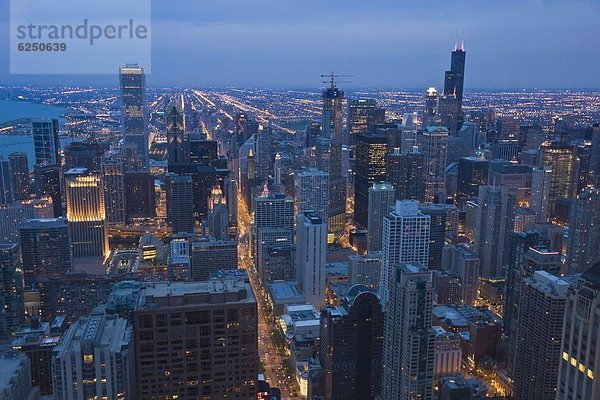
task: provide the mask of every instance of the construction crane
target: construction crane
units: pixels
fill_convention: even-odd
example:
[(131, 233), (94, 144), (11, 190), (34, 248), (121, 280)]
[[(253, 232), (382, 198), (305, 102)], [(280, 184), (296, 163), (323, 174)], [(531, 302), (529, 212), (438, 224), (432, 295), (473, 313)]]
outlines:
[(328, 78), (327, 80), (323, 80), (322, 83), (325, 84), (330, 84), (330, 88), (335, 88), (337, 83), (349, 83), (352, 81), (339, 81), (338, 78), (343, 77), (354, 77), (354, 75), (349, 75), (337, 74), (333, 71), (329, 74), (321, 74), (320, 77), (323, 78)]

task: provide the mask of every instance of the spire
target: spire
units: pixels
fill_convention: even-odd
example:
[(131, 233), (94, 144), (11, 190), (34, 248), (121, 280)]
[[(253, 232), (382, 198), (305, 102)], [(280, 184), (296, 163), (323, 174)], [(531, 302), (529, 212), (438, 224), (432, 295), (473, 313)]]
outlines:
[(461, 42), (461, 49), (464, 53), (465, 49), (464, 37)]

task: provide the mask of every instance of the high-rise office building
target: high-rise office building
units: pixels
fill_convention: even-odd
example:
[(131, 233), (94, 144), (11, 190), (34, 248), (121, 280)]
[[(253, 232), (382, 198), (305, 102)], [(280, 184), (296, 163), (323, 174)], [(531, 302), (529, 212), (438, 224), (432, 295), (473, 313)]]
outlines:
[(208, 222), (208, 227), (209, 235), (218, 239), (219, 240), (228, 240), (229, 224), (229, 220), (228, 207), (223, 192), (219, 186), (217, 186), (211, 191), (211, 195), (209, 199)]
[(101, 169), (102, 160), (105, 149), (104, 145), (94, 142), (82, 142), (78, 141), (76, 142), (72, 142), (66, 146), (63, 152), (64, 158), (64, 169), (68, 170), (72, 168), (86, 168), (91, 173), (95, 174), (100, 173)]
[(562, 332), (562, 344), (556, 400), (597, 399), (600, 395), (600, 381), (596, 375), (600, 361), (600, 353), (597, 348), (600, 341), (600, 315), (598, 311), (600, 307), (600, 262), (587, 270), (578, 278), (577, 285), (569, 289), (565, 315), (565, 321)]
[(12, 177), (10, 165), (10, 161), (0, 157), (0, 206), (13, 204), (14, 198), (12, 184)]
[(67, 217), (72, 248), (72, 254), (74, 258), (104, 258), (108, 255), (109, 249), (106, 222), (106, 215), (104, 203), (104, 192), (100, 175), (88, 174), (87, 170), (74, 168), (65, 172), (66, 190)]
[(373, 99), (357, 98), (359, 99), (351, 99), (347, 101), (346, 128), (348, 132), (347, 144), (348, 144), (353, 148), (359, 135), (364, 134), (374, 133), (374, 125), (384, 123), (385, 121), (385, 109), (377, 107), (377, 101)]
[(20, 241), (22, 252), (23, 269), (25, 281), (28, 285), (40, 279), (49, 276), (59, 276), (72, 271), (71, 247), (68, 223), (62, 218), (55, 218), (51, 219), (31, 219), (23, 221), (20, 228)]
[(274, 185), (279, 187), (282, 183), (282, 168), (283, 170), (282, 163), (282, 157), (280, 153), (275, 154), (274, 165)]
[(297, 214), (309, 210), (313, 210), (322, 220), (327, 220), (328, 216), (329, 196), (328, 197), (329, 187), (329, 174), (323, 171), (318, 170), (315, 168), (308, 168), (297, 174), (295, 178), (295, 190)]
[(134, 145), (137, 151), (137, 155), (143, 160), (143, 167), (148, 169), (149, 159), (148, 112), (146, 101), (146, 83), (144, 69), (137, 65), (127, 65), (120, 68), (121, 102), (121, 108), (123, 123), (123, 137), (125, 144), (129, 144)]
[(461, 200), (466, 200), (478, 197), (479, 186), (487, 185), (488, 181), (489, 166), (490, 162), (484, 159), (473, 157), (464, 157), (459, 159), (458, 166), (457, 197)]
[(169, 165), (174, 164), (184, 164), (189, 163), (191, 159), (189, 133), (186, 131), (184, 114), (178, 98), (173, 98), (169, 105), (165, 114), (166, 122), (167, 147), (168, 159)]
[(324, 140), (316, 146), (321, 149), (317, 165), (319, 169), (329, 173), (329, 213), (328, 228), (330, 232), (339, 233), (343, 232), (345, 221), (346, 199), (346, 181), (342, 168), (343, 123), (344, 123), (342, 104), (344, 97), (344, 92), (337, 88), (335, 84), (335, 77), (332, 73), (331, 82), (331, 86), (325, 89), (322, 94), (322, 128), (321, 135)]
[(23, 280), (21, 264), (21, 256), (19, 244), (0, 244), (0, 307), (1, 311), (0, 324), (0, 340), (5, 339), (15, 333), (23, 321), (24, 313)]
[(125, 209), (126, 219), (129, 221), (139, 218), (153, 218), (156, 214), (156, 199), (154, 175), (147, 171), (133, 171), (124, 173), (124, 180), (125, 198), (131, 200), (125, 202)]
[(442, 269), (451, 273), (458, 277), (459, 281), (459, 302), (463, 304), (473, 305), (477, 297), (478, 283), (480, 267), (480, 261), (475, 252), (468, 246), (464, 244), (448, 244), (444, 246), (442, 256)]
[[(102, 177), (104, 189), (104, 199), (106, 211), (107, 223), (112, 224), (124, 224), (126, 220), (126, 201), (124, 183), (124, 166), (123, 162), (116, 160), (104, 160), (102, 163)], [(132, 199), (134, 202), (138, 199)]]
[(577, 198), (572, 201), (570, 209), (569, 226), (569, 234), (567, 250), (567, 267), (568, 273), (581, 273), (588, 269), (600, 260), (600, 189), (589, 189), (582, 192)]
[(11, 181), (14, 198), (18, 200), (21, 199), (25, 199), (29, 197), (30, 191), (29, 169), (28, 158), (26, 154), (21, 152), (11, 152), (8, 157), (10, 163), (11, 175)]
[(27, 219), (42, 218), (52, 218), (54, 215), (52, 200), (50, 197), (43, 197), (39, 199), (32, 199), (17, 201), (10, 206), (0, 207), (0, 233), (0, 243), (18, 243), (19, 239), (19, 231), (21, 223)]
[(36, 192), (36, 196), (39, 198), (48, 196), (52, 199), (53, 211), (53, 217), (59, 217), (63, 216), (62, 202), (63, 198), (63, 191), (61, 175), (61, 169), (60, 164), (53, 164), (47, 165), (39, 164), (35, 164), (34, 169), (34, 177)]
[(450, 136), (456, 136), (460, 127), (461, 109), (461, 104), (454, 94), (446, 95), (448, 94), (442, 94), (439, 98), (438, 103), (439, 125), (447, 128)]
[(169, 173), (166, 178), (167, 219), (173, 232), (177, 233), (182, 232), (186, 232), (190, 233), (194, 231), (192, 178), (189, 176), (182, 176)]
[(135, 362), (137, 399), (144, 400), (177, 396), (181, 400), (208, 398), (220, 399), (224, 398), (245, 399), (256, 398), (257, 389), (256, 384), (259, 366), (258, 343), (258, 322), (257, 303), (250, 285), (247, 280), (228, 278), (205, 282), (192, 282), (160, 283), (149, 285), (142, 290), (137, 308), (134, 313), (135, 339)]
[(480, 186), (479, 191), (477, 215), (475, 234), (475, 239), (478, 255), (481, 261), (481, 276), (485, 278), (498, 278), (502, 277), (502, 268), (504, 260), (504, 250), (506, 235), (512, 231), (511, 223), (512, 217), (512, 205), (506, 186)]
[(264, 227), (275, 228), (284, 228), (293, 231), (294, 227), (294, 198), (280, 193), (269, 193), (255, 198), (254, 217), (254, 223), (257, 230)]
[(306, 211), (298, 215), (298, 220), (296, 228), (296, 235), (297, 255), (296, 268), (297, 280), (302, 287), (307, 302), (312, 304), (315, 308), (320, 309), (325, 303), (325, 287), (326, 273), (325, 269), (326, 257), (327, 235), (327, 224), (313, 212)]
[(283, 246), (287, 247), (292, 246), (294, 242), (293, 237), (293, 231), (285, 228), (272, 228), (264, 227), (257, 230), (257, 239), (256, 237), (257, 244), (256, 257), (259, 276), (263, 282), (267, 282), (269, 279), (269, 274), (266, 270), (266, 261), (269, 253), (272, 249)]
[(431, 327), (431, 317), (434, 293), (432, 279), (432, 272), (425, 269), (421, 266), (409, 264), (394, 265), (389, 284), (389, 299), (386, 309), (384, 328), (382, 400), (407, 400), (414, 399), (431, 400), (433, 388), (435, 340), (435, 333)]
[(378, 134), (362, 134), (357, 137), (356, 148), (355, 189), (355, 194), (354, 219), (355, 223), (362, 227), (367, 227), (368, 222), (369, 198), (369, 188), (375, 183), (386, 181), (387, 154), (388, 149), (386, 136)]
[(546, 223), (549, 221), (550, 213), (549, 215), (550, 207), (550, 193), (552, 181), (552, 166), (544, 166), (532, 169), (531, 197), (530, 204), (530, 208), (536, 215), (536, 223)]
[(387, 154), (386, 180), (392, 184), (395, 189), (395, 196), (397, 200), (411, 200), (424, 201), (425, 197), (425, 178), (423, 164), (423, 154), (414, 149), (409, 152), (401, 152), (394, 148), (394, 152)]
[(427, 265), (429, 269), (440, 269), (442, 265), (442, 250), (444, 246), (449, 224), (449, 215), (456, 210), (454, 206), (446, 204), (442, 204), (424, 203), (419, 206), (420, 212), (430, 216), (429, 252), (429, 260)]
[(515, 366), (513, 381), (515, 398), (525, 400), (556, 400), (559, 367), (561, 356), (561, 341), (569, 283), (545, 271), (536, 271), (533, 276), (524, 280), (521, 295), (521, 321), (518, 327)]
[(463, 97), (464, 79), (466, 52), (463, 45), (460, 49), (456, 45), (451, 56), (451, 65), (450, 70), (445, 72), (444, 94), (449, 95), (455, 95), (458, 101), (462, 104)]
[(204, 281), (209, 279), (211, 275), (220, 270), (236, 270), (238, 267), (238, 245), (236, 241), (222, 240), (218, 240), (213, 237), (205, 237), (201, 238), (196, 238), (191, 244), (191, 279), (195, 281)]
[(316, 146), (318, 137), (321, 137), (321, 124), (317, 122), (312, 122), (306, 125), (305, 130), (306, 139), (305, 142), (305, 147), (310, 148)]
[(445, 193), (445, 176), (447, 152), (448, 134), (448, 128), (438, 126), (426, 127), (424, 132), (419, 137), (419, 150), (423, 153), (423, 157), (425, 181), (425, 193), (426, 201), (432, 202), (437, 193)]
[(579, 169), (580, 161), (577, 155), (574, 147), (555, 141), (544, 141), (540, 147), (539, 151), (538, 162), (540, 167), (546, 166), (550, 166), (553, 172), (551, 176), (551, 182), (549, 194), (549, 212), (551, 217), (553, 216), (557, 200), (564, 198), (571, 198), (576, 196), (577, 182), (577, 178), (579, 175)]
[(361, 284), (374, 289), (379, 289), (380, 277), (383, 260), (381, 252), (372, 252), (364, 255), (353, 255), (349, 256), (348, 267), (348, 271), (349, 281), (351, 285)]
[(58, 133), (59, 135), (59, 121), (56, 119), (32, 119), (32, 133), (34, 142), (35, 164), (42, 166), (49, 165), (55, 165), (60, 164), (60, 143)]
[(382, 244), (383, 263), (380, 282), (380, 297), (385, 307), (391, 293), (388, 292), (390, 283), (394, 278), (395, 266), (401, 263), (415, 263), (427, 267), (429, 255), (430, 216), (422, 213), (419, 209), (419, 203), (415, 201), (397, 201), (392, 211), (384, 218)]
[(428, 126), (437, 125), (440, 121), (439, 122), (438, 105), (438, 95), (437, 91), (435, 87), (429, 87), (425, 94), (425, 106), (423, 114), (423, 126)]
[(255, 151), (256, 168), (255, 172), (257, 178), (268, 179), (271, 169), (272, 164), (271, 153), (272, 130), (269, 126), (259, 125), (258, 131), (255, 135)]
[(133, 329), (127, 320), (116, 315), (105, 314), (103, 310), (93, 311), (88, 317), (84, 317), (75, 322), (63, 336), (59, 345), (54, 349), (53, 364), (54, 398), (58, 400), (75, 400), (85, 398), (94, 398), (112, 400), (131, 398), (136, 398), (134, 382), (135, 373), (133, 362), (134, 358)]
[(383, 346), (383, 333), (384, 315), (378, 296), (363, 286), (356, 286), (348, 294), (340, 306), (326, 306), (321, 312), (320, 337), (320, 357), (325, 377), (325, 395), (326, 399), (353, 400), (373, 400), (379, 397), (381, 393), (381, 362)]
[(367, 248), (369, 252), (381, 251), (382, 247), (383, 220), (395, 205), (395, 191), (392, 185), (386, 181), (381, 183), (375, 183), (369, 188), (368, 192), (369, 200), (368, 205), (367, 242)]

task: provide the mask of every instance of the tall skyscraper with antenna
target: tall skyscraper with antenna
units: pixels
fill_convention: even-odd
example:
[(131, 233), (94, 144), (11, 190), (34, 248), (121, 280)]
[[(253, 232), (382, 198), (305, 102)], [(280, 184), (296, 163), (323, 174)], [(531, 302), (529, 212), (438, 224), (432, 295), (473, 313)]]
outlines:
[(444, 90), (443, 94), (440, 98), (439, 108), (443, 123), (452, 126), (447, 126), (450, 132), (455, 136), (462, 125), (464, 118), (462, 107), (464, 80), (464, 76), (466, 53), (464, 49), (464, 40), (459, 49), (457, 42), (451, 56), (451, 69), (445, 72)]

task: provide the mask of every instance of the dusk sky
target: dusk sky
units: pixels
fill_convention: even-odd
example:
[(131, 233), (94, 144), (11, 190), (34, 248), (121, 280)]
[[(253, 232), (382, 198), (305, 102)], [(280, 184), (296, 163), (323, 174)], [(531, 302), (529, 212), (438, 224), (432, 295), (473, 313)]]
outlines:
[[(192, 0), (153, 1), (153, 66), (148, 81), (149, 86), (177, 85), (182, 86), (241, 86), (315, 88), (320, 86), (320, 74), (333, 70), (354, 76), (349, 87), (423, 88), (432, 85), (441, 86), (444, 71), (449, 67), (451, 51), (458, 33), (459, 42), (464, 35), (467, 54), (465, 87), (473, 88), (600, 88), (600, 47), (598, 43), (600, 36), (600, 1), (526, 0), (489, 1), (477, 0), (427, 1), (287, 0), (224, 0), (214, 1)], [(0, 84), (117, 84), (116, 76), (41, 76), (9, 75), (8, 32), (9, 0), (0, 0), (0, 34), (3, 43), (0, 55)]]

